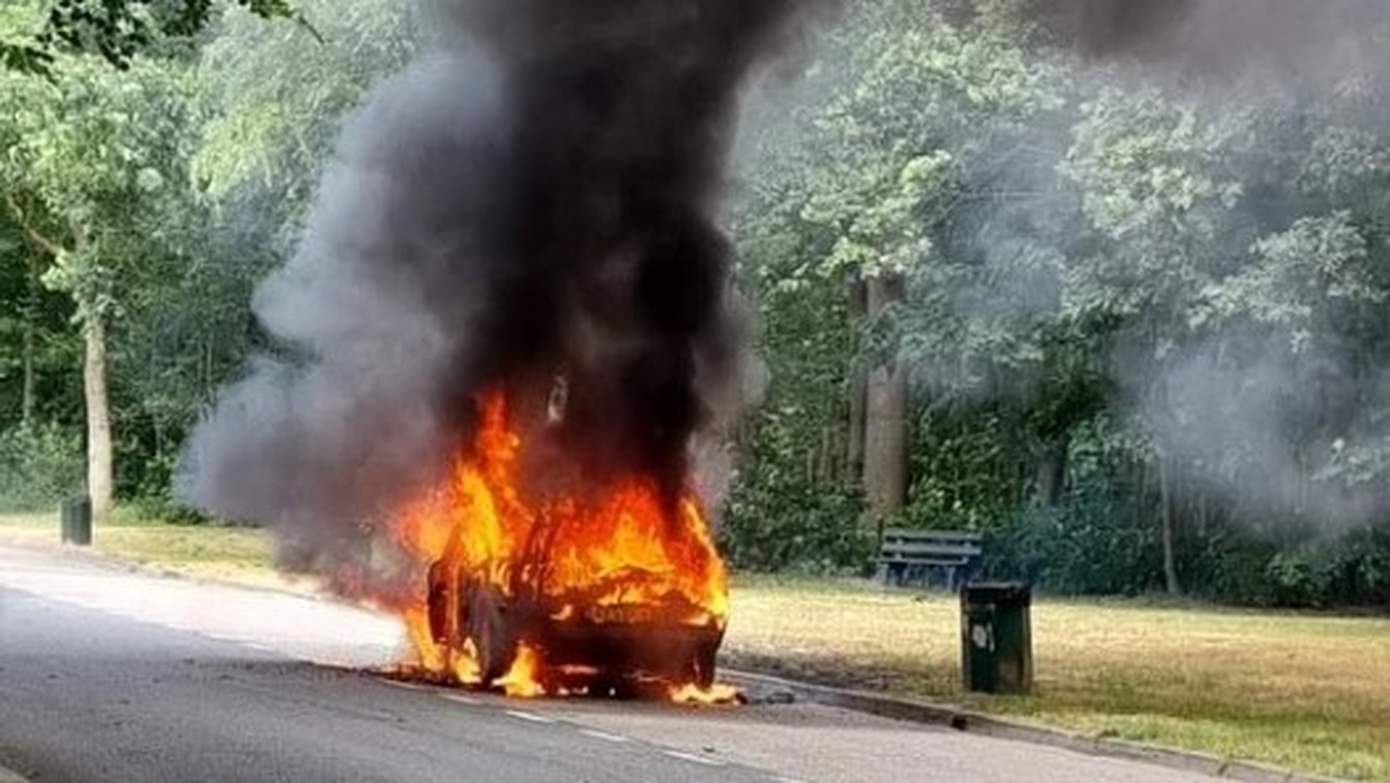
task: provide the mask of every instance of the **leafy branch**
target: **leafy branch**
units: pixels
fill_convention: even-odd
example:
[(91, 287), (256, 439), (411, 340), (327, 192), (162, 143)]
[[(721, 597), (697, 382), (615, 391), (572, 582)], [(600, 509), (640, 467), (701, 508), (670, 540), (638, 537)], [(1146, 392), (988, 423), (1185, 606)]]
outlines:
[(6, 204), (13, 216), (17, 225), (21, 228), (26, 238), (34, 245), (49, 255), (57, 258), (63, 253), (63, 249), (60, 245), (43, 234), (30, 222), (24, 210), (12, 193), (6, 193), (4, 199)]
[[(210, 24), (214, 11), (214, 0), (177, 0), (171, 3), (158, 0), (57, 0), (48, 11), (43, 29), (28, 43), (0, 42), (0, 65), (7, 70), (50, 77), (55, 48), (61, 47), (98, 54), (118, 70), (127, 70), (136, 55), (152, 46), (158, 39), (187, 39), (196, 36)], [(322, 38), (309, 22), (288, 0), (233, 0), (236, 4), (265, 19), (282, 18), (294, 20), (322, 42)]]

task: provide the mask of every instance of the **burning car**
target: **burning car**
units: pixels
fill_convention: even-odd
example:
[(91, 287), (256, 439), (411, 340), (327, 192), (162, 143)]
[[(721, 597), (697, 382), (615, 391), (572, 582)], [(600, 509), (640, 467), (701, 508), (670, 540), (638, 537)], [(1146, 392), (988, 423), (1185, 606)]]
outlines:
[[(597, 597), (610, 591), (606, 584), (552, 595), (531, 585), (513, 583), (507, 591), (492, 583), (488, 564), (473, 572), (459, 572), (440, 561), (430, 571), (429, 610), (430, 629), (435, 643), (446, 649), (470, 651), (476, 663), (474, 682), (526, 688), (525, 681), (548, 693), (581, 692), (624, 694), (649, 684), (693, 684), (702, 689), (713, 686), (716, 654), (724, 633), (723, 625), (677, 594), (656, 603), (601, 603)], [(521, 660), (520, 677), (507, 677)], [(618, 579), (647, 577), (639, 574), (623, 574)]]
[(714, 682), (716, 654), (722, 640), (728, 611), (727, 571), (712, 542), (707, 522), (693, 491), (672, 500), (642, 476), (625, 478), (575, 496), (553, 493), (538, 501), (521, 488), (519, 474), (528, 445), (504, 392), (493, 392), (480, 401), (480, 422), (471, 448), (460, 456), (447, 482), (401, 514), (397, 525), (406, 546), (428, 569), (425, 603), (405, 613), (423, 667), (464, 684), (503, 688), (512, 695), (581, 693), (626, 694), (658, 688), (671, 692), (708, 689)]

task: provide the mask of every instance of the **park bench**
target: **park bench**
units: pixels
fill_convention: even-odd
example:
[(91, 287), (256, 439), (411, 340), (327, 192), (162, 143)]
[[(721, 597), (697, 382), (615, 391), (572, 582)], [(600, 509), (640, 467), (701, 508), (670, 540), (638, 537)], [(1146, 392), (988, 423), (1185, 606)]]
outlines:
[(919, 581), (929, 586), (931, 572), (938, 571), (945, 573), (945, 586), (953, 591), (976, 571), (983, 554), (983, 537), (979, 534), (956, 531), (924, 530), (889, 528), (884, 531), (876, 560), (878, 579), (885, 585), (905, 586)]

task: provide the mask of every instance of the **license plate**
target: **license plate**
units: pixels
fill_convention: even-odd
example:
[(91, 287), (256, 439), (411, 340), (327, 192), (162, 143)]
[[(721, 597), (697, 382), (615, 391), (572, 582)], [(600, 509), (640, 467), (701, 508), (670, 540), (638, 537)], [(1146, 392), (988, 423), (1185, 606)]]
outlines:
[(613, 606), (592, 606), (585, 612), (589, 620), (597, 624), (642, 624), (654, 622), (655, 613), (651, 607), (623, 605)]

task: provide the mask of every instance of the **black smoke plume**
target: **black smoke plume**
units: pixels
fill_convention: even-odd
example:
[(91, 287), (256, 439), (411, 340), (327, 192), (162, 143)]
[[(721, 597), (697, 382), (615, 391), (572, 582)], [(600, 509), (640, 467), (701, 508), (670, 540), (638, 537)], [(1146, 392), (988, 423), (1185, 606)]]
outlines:
[(538, 486), (584, 486), (636, 471), (656, 479), (670, 498), (688, 484), (692, 441), (725, 425), (741, 400), (745, 331), (730, 281), (730, 247), (714, 222), (735, 105), (742, 80), (788, 31), (796, 0), (478, 0), (437, 3), (439, 39), (414, 67), (380, 87), (347, 126), (295, 257), (258, 289), (254, 311), (284, 351), (258, 360), (196, 431), (185, 454), (185, 494), (208, 513), (272, 525), (288, 566), (328, 574), (345, 590), (367, 587), (377, 594), (410, 584), (382, 530), (392, 510), (433, 483), (471, 438), (481, 393), (502, 387), (521, 408), (545, 410), (563, 389), (563, 416), (549, 425), (549, 451), (527, 473)]

